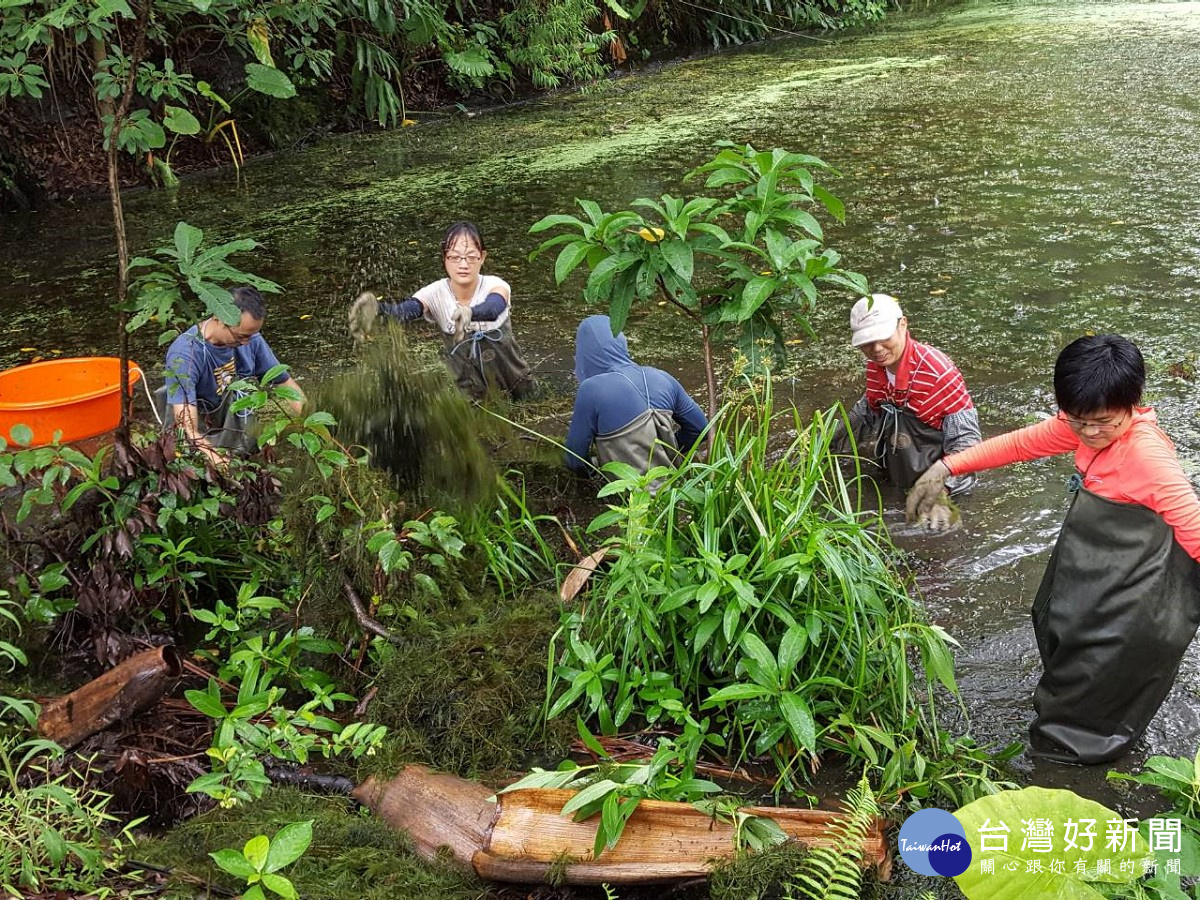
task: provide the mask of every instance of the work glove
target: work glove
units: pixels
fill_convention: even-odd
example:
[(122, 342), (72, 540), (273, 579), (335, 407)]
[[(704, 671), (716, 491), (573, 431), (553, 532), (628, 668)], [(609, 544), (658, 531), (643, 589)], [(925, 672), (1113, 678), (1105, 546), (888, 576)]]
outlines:
[(467, 326), (472, 320), (472, 310), (468, 305), (457, 304), (450, 314), (450, 321), (453, 328), (454, 339), (456, 343), (464, 340)]
[(948, 496), (944, 491), (939, 497), (939, 501), (932, 506), (924, 522), (931, 531), (946, 531), (955, 523), (954, 511), (949, 502)]
[(372, 291), (363, 291), (351, 305), (348, 316), (350, 333), (356, 342), (361, 343), (367, 340), (373, 328), (379, 312), (379, 304), (378, 299)]
[[(906, 504), (906, 513), (908, 521), (927, 525), (933, 530), (943, 530), (951, 524), (952, 515), (949, 505), (948, 493), (945, 488), (945, 482), (950, 476), (949, 468), (939, 459), (918, 479), (909, 492)], [(939, 511), (935, 516), (933, 512), (936, 507), (945, 510), (945, 514)]]

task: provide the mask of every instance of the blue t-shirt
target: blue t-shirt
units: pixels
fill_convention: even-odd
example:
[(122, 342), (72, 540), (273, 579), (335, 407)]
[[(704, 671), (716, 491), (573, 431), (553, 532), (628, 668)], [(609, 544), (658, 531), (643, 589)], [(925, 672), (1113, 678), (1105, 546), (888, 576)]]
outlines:
[[(203, 412), (208, 412), (220, 407), (229, 384), (244, 378), (259, 378), (279, 363), (265, 339), (258, 333), (245, 346), (231, 347), (217, 347), (202, 338), (199, 333), (199, 326), (193, 326), (174, 340), (167, 350), (164, 373), (168, 402), (177, 405), (193, 405)], [(290, 376), (285, 372), (275, 380), (276, 385), (284, 381)]]

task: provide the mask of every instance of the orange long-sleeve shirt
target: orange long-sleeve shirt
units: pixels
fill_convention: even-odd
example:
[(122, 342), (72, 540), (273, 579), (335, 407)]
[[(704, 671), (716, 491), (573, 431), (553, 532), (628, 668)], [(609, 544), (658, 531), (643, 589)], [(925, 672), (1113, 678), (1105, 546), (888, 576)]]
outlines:
[(952, 475), (961, 475), (1010, 464), (1075, 451), (1075, 466), (1083, 477), (1084, 486), (1095, 494), (1114, 501), (1140, 504), (1158, 513), (1173, 530), (1177, 541), (1192, 558), (1200, 561), (1200, 501), (1179, 463), (1172, 442), (1158, 426), (1154, 409), (1136, 406), (1130, 428), (1110, 446), (1098, 451), (1083, 445), (1065, 420), (1054, 418), (989, 439), (973, 447), (942, 458)]

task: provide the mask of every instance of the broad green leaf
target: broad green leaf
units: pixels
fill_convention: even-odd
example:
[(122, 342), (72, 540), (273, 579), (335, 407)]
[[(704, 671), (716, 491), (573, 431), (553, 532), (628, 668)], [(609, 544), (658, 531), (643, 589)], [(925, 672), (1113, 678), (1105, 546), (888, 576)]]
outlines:
[(185, 697), (191, 705), (199, 711), (213, 718), (224, 718), (227, 712), (223, 704), (208, 691), (189, 690), (185, 692)]
[(511, 785), (502, 789), (497, 793), (505, 793), (518, 790), (547, 788), (560, 789), (569, 785), (578, 775), (577, 768), (563, 771), (535, 771)]
[(747, 700), (770, 696), (770, 690), (756, 684), (733, 684), (711, 693), (705, 701), (703, 705), (708, 706), (733, 700)]
[(41, 832), (41, 842), (45, 849), (51, 862), (55, 865), (60, 864), (66, 858), (68, 851), (67, 844), (60, 832), (52, 827), (48, 826)]
[(196, 251), (203, 239), (203, 231), (200, 229), (185, 222), (181, 221), (177, 224), (174, 234), (174, 244), (181, 263), (186, 263), (192, 260)]
[(186, 135), (197, 135), (201, 129), (200, 123), (192, 113), (185, 108), (167, 105), (165, 109), (163, 124), (166, 128), (177, 134)]
[[(972, 851), (972, 866), (954, 879), (968, 900), (1026, 900), (1035, 896), (1068, 900), (1098, 900), (1103, 896), (1091, 883), (1131, 883), (1143, 877), (1145, 861), (1154, 860), (1145, 841), (1134, 832), (1120, 849), (1111, 845), (1106, 838), (1109, 822), (1124, 817), (1102, 805), (1067, 790), (1032, 787), (1014, 791), (1005, 791), (979, 799), (956, 812)], [(1048, 820), (1053, 827), (1051, 852), (1038, 852), (1038, 848), (1024, 849), (1023, 821)], [(1087, 851), (1088, 840), (1076, 839), (1069, 849), (1064, 835), (1068, 820), (1096, 835)], [(1042, 861), (1041, 872), (1028, 872), (1029, 861)], [(1050, 870), (1051, 859), (1063, 862), (1061, 874)], [(983, 863), (991, 859), (994, 874), (983, 874)], [(1077, 861), (1086, 869), (1083, 875), (1076, 870)], [(987, 837), (988, 850), (983, 849), (983, 837)], [(1099, 871), (1102, 860), (1108, 870)], [(995, 831), (1002, 826), (1009, 831)]]
[(609, 306), (609, 317), (614, 331), (619, 332), (623, 330), (628, 319), (635, 295), (632, 285), (627, 285), (614, 293)]
[(443, 53), (443, 60), (452, 71), (474, 79), (484, 78), (492, 75), (495, 71), (495, 67), (482, 46), (473, 46), (461, 51), (452, 51)]
[(953, 657), (948, 648), (936, 633), (929, 635), (927, 639), (921, 642), (921, 654), (927, 673), (934, 675), (941, 684), (953, 694), (958, 695), (958, 689), (954, 676), (954, 670)]
[(119, 145), (130, 152), (142, 153), (148, 150), (159, 149), (165, 146), (166, 138), (165, 133), (161, 125), (149, 117), (146, 110), (138, 110), (123, 123)]
[(273, 67), (265, 66), (260, 63), (248, 63), (245, 67), (247, 86), (260, 93), (279, 99), (287, 99), (296, 96), (296, 88), (288, 77), (281, 71)]
[(609, 754), (590, 731), (587, 728), (582, 717), (577, 716), (577, 732), (585, 747), (593, 753), (600, 759), (607, 758)]
[(609, 779), (602, 779), (581, 790), (566, 803), (561, 811), (561, 816), (568, 816), (602, 797), (617, 788), (617, 783)]
[(794, 226), (800, 228), (818, 240), (823, 239), (823, 233), (820, 225), (812, 215), (802, 210), (796, 209), (786, 209), (773, 214), (776, 221), (782, 221)]
[(586, 226), (581, 220), (574, 216), (563, 214), (552, 214), (544, 217), (530, 227), (529, 233), (534, 234), (539, 233), (553, 227), (560, 225), (571, 225), (578, 228), (582, 231), (586, 232)]
[(779, 684), (779, 668), (775, 656), (758, 636), (749, 630), (742, 638), (741, 645), (744, 652), (759, 665), (775, 686)]
[[(196, 86), (197, 92), (207, 99), (218, 105), (227, 113), (231, 113), (231, 107), (227, 101), (213, 90), (208, 82), (204, 81), (197, 81)], [(206, 10), (211, 0), (203, 0)], [(197, 3), (201, 0), (193, 0), (193, 3)]]
[(89, 20), (93, 22), (109, 18), (118, 13), (125, 18), (134, 19), (135, 15), (126, 0), (96, 0), (96, 5), (89, 15)]
[(269, 39), (269, 32), (266, 20), (259, 18), (255, 18), (248, 25), (246, 31), (246, 37), (259, 63), (268, 67), (276, 67), (271, 53)]
[(289, 824), (279, 831), (271, 842), (263, 871), (270, 873), (276, 872), (300, 858), (311, 844), (313, 820)]
[(262, 877), (262, 885), (276, 894), (288, 900), (297, 900), (298, 895), (292, 883), (285, 877), (269, 873), (265, 873)]
[(9, 431), (9, 436), (12, 443), (23, 447), (27, 447), (32, 443), (33, 437), (32, 429), (28, 426), (23, 424), (18, 424), (11, 427)]
[(776, 279), (762, 275), (756, 276), (746, 283), (740, 302), (733, 307), (734, 317), (724, 320), (729, 321), (741, 322), (750, 319), (754, 314), (771, 295), (776, 287)]
[(814, 185), (812, 191), (814, 198), (818, 200), (835, 219), (844, 223), (845, 217), (844, 205), (840, 199), (824, 188), (818, 185)]
[(707, 582), (700, 586), (696, 593), (696, 599), (700, 613), (703, 614), (710, 608), (720, 592), (721, 582), (715, 580)]
[(786, 677), (792, 673), (803, 654), (807, 643), (807, 631), (798, 625), (792, 625), (785, 633), (780, 643), (779, 656), (779, 669), (782, 676)]
[(577, 241), (564, 247), (557, 258), (555, 265), (555, 278), (556, 284), (561, 284), (570, 274), (588, 255), (593, 246), (584, 241)]
[(257, 835), (246, 842), (243, 849), (243, 854), (246, 859), (254, 868), (257, 873), (263, 871), (269, 851), (270, 841), (266, 835)]
[(588, 278), (588, 288), (601, 293), (607, 284), (619, 273), (640, 262), (642, 258), (632, 253), (620, 253), (607, 257), (594, 267)]
[(244, 880), (255, 874), (256, 870), (253, 864), (246, 859), (241, 853), (231, 849), (219, 850), (208, 854), (222, 870), (236, 877)]
[(662, 243), (660, 248), (663, 258), (683, 281), (688, 282), (692, 280), (694, 268), (694, 254), (691, 246), (684, 241), (673, 240)]
[(781, 695), (779, 703), (780, 710), (796, 743), (805, 750), (814, 751), (816, 747), (816, 727), (811, 710), (806, 702), (796, 693), (788, 692)]

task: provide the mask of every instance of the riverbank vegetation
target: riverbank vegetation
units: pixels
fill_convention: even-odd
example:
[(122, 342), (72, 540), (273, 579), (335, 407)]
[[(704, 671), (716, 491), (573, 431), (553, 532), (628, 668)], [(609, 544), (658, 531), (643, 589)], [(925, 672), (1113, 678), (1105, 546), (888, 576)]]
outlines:
[[(104, 153), (114, 129), (122, 149), (121, 184), (172, 183), (178, 171), (242, 164), (248, 152), (297, 146), (331, 131), (416, 124), (457, 104), (495, 104), (528, 92), (595, 83), (605, 75), (657, 55), (739, 44), (784, 32), (847, 27), (882, 17), (891, 0), (789, 0), (781, 4), (755, 0), (700, 5), (669, 0), (519, 0), (514, 4), (479, 0), (451, 3), (440, 0), (318, 0), (312, 3), (264, 5), (238, 0), (132, 0), (21, 0), (6, 4), (0, 23), (0, 203), (29, 204), (41, 196), (62, 199), (104, 190)], [(125, 129), (112, 127), (123, 107), (130, 117)]]
[[(727, 196), (643, 203), (656, 219), (581, 203), (591, 222), (551, 216), (573, 232), (553, 238), (561, 278), (587, 260), (592, 294), (620, 312), (661, 292), (695, 314), (703, 353), (712, 356), (711, 324), (765, 337), (718, 390), (707, 444), (674, 469), (610, 468), (607, 484), (566, 477), (554, 442), (513, 440), (535, 429), (466, 402), (441, 367), (424, 365), (394, 328), (377, 337), (354, 370), (319, 387), (302, 416), (286, 413), (290, 390), (239, 382), (235, 409), (256, 414), (260, 454), (217, 466), (178, 447), (173, 432), (125, 421), (110, 445), (30, 447), (30, 430), (18, 425), (0, 443), (0, 666), (0, 769), (10, 790), (0, 800), (0, 833), (16, 836), (0, 856), (0, 884), (12, 893), (147, 888), (185, 896), (202, 885), (252, 898), (371, 896), (505, 896), (443, 860), (423, 861), (414, 847), (335, 793), (417, 763), (478, 780), (503, 793), (519, 784), (575, 788), (562, 812), (598, 822), (593, 854), (602, 860), (642, 801), (683, 800), (732, 830), (740, 856), (689, 896), (852, 896), (860, 889), (862, 836), (880, 810), (899, 816), (916, 805), (978, 803), (1002, 788), (1004, 756), (944, 727), (959, 706), (950, 635), (926, 620), (905, 564), (889, 540), (874, 489), (831, 450), (838, 410), (803, 417), (774, 401), (769, 360), (778, 335), (805, 322), (822, 289), (866, 290), (860, 276), (841, 269), (808, 208), (840, 213), (840, 202), (812, 182), (813, 157), (729, 146), (696, 174)], [(129, 263), (134, 277), (120, 310), (121, 333), (229, 313), (226, 287), (239, 281), (273, 286), (234, 265), (251, 240), (206, 247), (201, 230), (180, 222), (171, 242)], [(48, 741), (38, 706), (145, 650), (170, 646), (180, 674), (151, 709)], [(831, 849), (802, 855), (769, 816), (745, 808), (779, 800), (798, 804), (857, 784)], [(564, 858), (551, 881), (570, 875)]]

